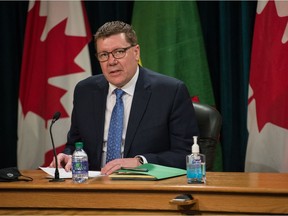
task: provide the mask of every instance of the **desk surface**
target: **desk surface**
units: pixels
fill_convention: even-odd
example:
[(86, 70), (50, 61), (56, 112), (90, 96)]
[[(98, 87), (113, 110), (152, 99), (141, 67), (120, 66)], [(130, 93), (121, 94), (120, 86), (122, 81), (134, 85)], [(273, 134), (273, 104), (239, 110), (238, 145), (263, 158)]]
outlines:
[[(90, 178), (87, 182), (80, 184), (73, 183), (71, 179), (68, 179), (64, 182), (49, 182), (44, 172), (40, 170), (33, 170), (29, 171), (21, 171), (22, 174), (33, 178), (33, 182), (18, 182), (0, 183), (0, 213), (18, 213), (13, 210), (21, 210), (31, 213), (43, 213), (41, 210), (51, 213), (57, 209), (62, 212), (81, 209), (83, 215), (83, 210), (96, 212), (100, 211), (117, 212), (129, 211), (134, 213), (144, 210), (153, 213), (163, 211), (167, 213), (183, 212), (222, 213), (270, 213), (281, 214), (288, 213), (288, 174), (264, 173), (249, 173), (207, 172), (207, 184), (187, 184), (186, 176), (157, 181), (138, 181), (110, 180), (108, 176), (102, 177)], [(188, 205), (170, 202), (175, 197), (182, 194), (190, 194), (196, 202)]]

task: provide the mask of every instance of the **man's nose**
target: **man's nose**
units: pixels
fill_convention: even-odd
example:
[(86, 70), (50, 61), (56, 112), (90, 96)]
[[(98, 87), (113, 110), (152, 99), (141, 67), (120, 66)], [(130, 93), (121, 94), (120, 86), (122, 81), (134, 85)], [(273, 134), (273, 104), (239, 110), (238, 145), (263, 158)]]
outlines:
[(114, 65), (112, 64), (116, 64), (118, 62), (116, 58), (114, 57), (112, 53), (109, 53), (108, 58), (108, 63)]

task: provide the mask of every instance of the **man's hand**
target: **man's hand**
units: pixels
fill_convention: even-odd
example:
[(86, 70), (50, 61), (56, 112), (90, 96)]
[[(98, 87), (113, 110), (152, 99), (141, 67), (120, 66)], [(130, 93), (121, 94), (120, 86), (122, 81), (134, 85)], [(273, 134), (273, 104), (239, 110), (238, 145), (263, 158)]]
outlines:
[(133, 168), (141, 165), (140, 161), (139, 163), (139, 158), (119, 158), (121, 159), (116, 159), (107, 163), (101, 170), (101, 174), (105, 175), (109, 175), (113, 173), (115, 171), (121, 169), (121, 167), (129, 167)]
[[(68, 155), (63, 153), (59, 153), (57, 156), (58, 166), (58, 168), (66, 168), (64, 169), (68, 172), (71, 171), (72, 165), (72, 155)], [(56, 166), (55, 157), (53, 157), (53, 161), (50, 163), (49, 167), (53, 167), (55, 168)]]

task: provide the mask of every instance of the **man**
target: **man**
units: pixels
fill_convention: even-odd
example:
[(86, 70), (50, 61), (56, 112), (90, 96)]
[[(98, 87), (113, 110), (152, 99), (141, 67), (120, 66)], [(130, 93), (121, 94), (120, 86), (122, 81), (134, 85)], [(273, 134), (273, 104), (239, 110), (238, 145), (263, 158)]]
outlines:
[[(92, 76), (78, 83), (74, 92), (74, 105), (71, 120), (71, 125), (65, 150), (58, 155), (59, 167), (65, 166), (66, 171), (71, 169), (71, 156), (74, 150), (74, 143), (78, 141), (84, 141), (84, 149), (88, 155), (90, 170), (101, 170), (102, 174), (108, 175), (122, 167), (135, 167), (147, 162), (186, 169), (186, 155), (191, 154), (192, 137), (199, 134), (193, 106), (187, 89), (184, 83), (174, 78), (162, 75), (137, 65), (140, 59), (140, 48), (138, 44), (136, 34), (130, 25), (119, 21), (107, 22), (97, 30), (95, 37), (95, 45), (97, 52), (96, 56), (99, 61), (103, 74)], [(124, 117), (123, 121), (122, 138), (120, 138), (121, 150), (119, 158), (105, 161), (110, 156), (108, 144), (110, 137), (109, 124), (116, 98), (114, 89), (123, 89)], [(56, 165), (52, 161), (51, 166)]]

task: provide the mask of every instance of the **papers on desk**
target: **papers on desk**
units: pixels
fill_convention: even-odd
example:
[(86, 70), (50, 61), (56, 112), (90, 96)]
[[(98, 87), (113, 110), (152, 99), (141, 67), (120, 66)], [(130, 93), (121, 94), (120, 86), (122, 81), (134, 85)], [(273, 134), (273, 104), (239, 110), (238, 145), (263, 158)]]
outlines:
[[(61, 168), (57, 169), (59, 170), (59, 174), (60, 178), (72, 178), (72, 172), (70, 171), (71, 172), (66, 172), (65, 169)], [(38, 167), (52, 177), (54, 178), (55, 170), (55, 168), (45, 167)], [(88, 175), (91, 179), (91, 177), (96, 177), (101, 176), (101, 175), (100, 171), (90, 171), (89, 170)]]
[(123, 168), (119, 170), (108, 176), (113, 180), (158, 180), (175, 177), (183, 175), (186, 175), (187, 171), (182, 169), (171, 167), (163, 166), (155, 164), (148, 163), (137, 167), (135, 169), (131, 168), (132, 169), (124, 168)]

